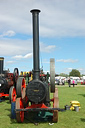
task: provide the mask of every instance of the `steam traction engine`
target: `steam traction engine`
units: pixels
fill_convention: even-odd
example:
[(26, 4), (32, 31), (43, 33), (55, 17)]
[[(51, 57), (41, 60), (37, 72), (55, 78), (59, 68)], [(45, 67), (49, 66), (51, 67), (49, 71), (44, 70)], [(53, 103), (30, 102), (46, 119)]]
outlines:
[[(16, 114), (16, 118), (18, 122), (23, 122), (24, 120), (24, 113), (30, 111), (37, 111), (35, 112), (44, 111), (48, 111), (52, 113), (53, 115), (53, 122), (57, 122), (58, 120), (58, 111), (59, 105), (58, 94), (58, 90), (59, 89), (55, 88), (55, 64), (54, 59), (50, 59), (50, 85), (44, 80), (40, 78), (40, 73), (39, 56), (39, 17), (38, 19), (40, 10), (34, 9), (36, 10), (31, 10), (32, 15), (33, 19), (33, 80), (29, 82), (30, 83), (26, 86), (24, 77), (19, 77), (16, 84), (16, 96), (17, 94), (16, 103), (16, 109), (15, 107)], [(49, 92), (53, 93), (53, 97), (54, 98), (50, 99), (50, 94)], [(50, 102), (53, 102), (53, 107), (50, 107)]]
[(9, 91), (11, 87), (12, 89), (14, 84), (15, 86), (16, 82), (16, 78), (19, 78), (16, 76), (20, 75), (18, 73), (18, 69), (16, 68), (14, 69), (14, 73), (9, 73), (9, 71), (5, 70), (3, 70), (4, 60), (4, 58), (2, 57), (0, 57), (0, 98), (7, 96), (9, 96), (10, 98)]

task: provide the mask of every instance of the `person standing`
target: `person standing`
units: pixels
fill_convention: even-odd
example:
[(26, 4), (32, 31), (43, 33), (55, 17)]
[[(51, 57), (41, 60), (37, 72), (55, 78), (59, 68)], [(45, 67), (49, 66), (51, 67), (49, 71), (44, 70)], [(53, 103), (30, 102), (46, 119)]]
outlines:
[(70, 83), (71, 81), (69, 77), (68, 84), (70, 88)]
[(73, 86), (74, 88), (75, 81), (73, 79), (72, 83), (73, 81)]

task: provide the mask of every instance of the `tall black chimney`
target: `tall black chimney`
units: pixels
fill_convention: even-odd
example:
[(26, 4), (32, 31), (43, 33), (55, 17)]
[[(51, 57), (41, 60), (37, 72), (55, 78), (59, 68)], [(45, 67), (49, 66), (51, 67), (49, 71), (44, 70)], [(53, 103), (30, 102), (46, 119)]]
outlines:
[(3, 74), (3, 71), (4, 59), (3, 57), (0, 57), (0, 74)]
[(39, 79), (40, 75), (40, 69), (39, 56), (39, 14), (40, 10), (36, 9), (34, 9), (30, 11), (32, 13), (33, 27), (33, 79)]

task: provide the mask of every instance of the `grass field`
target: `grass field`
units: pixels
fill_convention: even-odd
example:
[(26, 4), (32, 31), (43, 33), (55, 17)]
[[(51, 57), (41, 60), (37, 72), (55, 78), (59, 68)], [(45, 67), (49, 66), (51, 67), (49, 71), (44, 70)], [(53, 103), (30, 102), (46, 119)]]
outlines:
[(65, 105), (70, 105), (70, 101), (72, 100), (76, 100), (80, 102), (81, 106), (81, 108), (79, 112), (73, 111), (71, 111), (59, 112), (59, 122), (54, 124), (55, 125), (50, 126), (49, 123), (50, 122), (40, 122), (36, 127), (33, 123), (29, 123), (28, 120), (25, 119), (24, 123), (20, 124), (16, 122), (16, 120), (10, 118), (11, 116), (10, 112), (11, 106), (8, 99), (7, 99), (3, 102), (0, 103), (0, 128), (36, 128), (34, 127), (46, 128), (50, 127), (55, 128), (85, 128), (85, 87), (83, 86), (76, 86), (74, 89), (73, 87), (69, 88), (68, 86), (64, 87), (66, 86), (58, 86), (59, 98), (59, 106), (60, 108), (64, 108)]

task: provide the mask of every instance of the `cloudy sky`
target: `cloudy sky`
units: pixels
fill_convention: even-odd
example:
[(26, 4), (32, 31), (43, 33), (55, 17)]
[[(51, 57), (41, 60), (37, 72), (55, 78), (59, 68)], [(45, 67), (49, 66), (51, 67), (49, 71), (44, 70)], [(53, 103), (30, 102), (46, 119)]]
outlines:
[(50, 69), (50, 58), (55, 58), (55, 67), (56, 73), (67, 73), (67, 74), (73, 69), (78, 69), (80, 72), (85, 74), (85, 56), (84, 58), (85, 52), (85, 0), (0, 0), (0, 56), (5, 58), (4, 65), (4, 69), (8, 69), (8, 67), (12, 73), (14, 69), (13, 68), (18, 67), (20, 71), (29, 71), (33, 69), (33, 62), (32, 58), (33, 52), (32, 48), (33, 44), (32, 37), (32, 15), (29, 10), (35, 9), (39, 9), (42, 11), (39, 15), (39, 29), (40, 33), (39, 37), (40, 43), (40, 67), (44, 66), (43, 67), (44, 72), (45, 71), (49, 71)]

